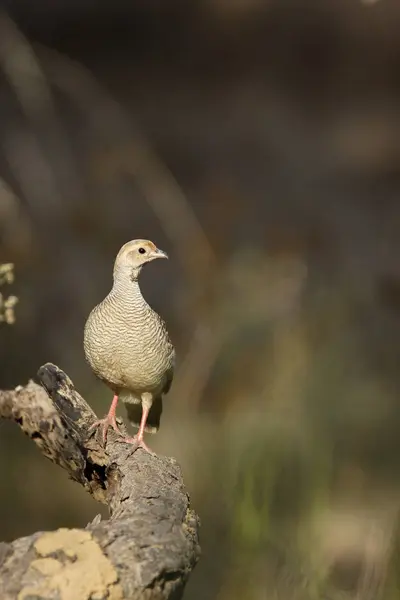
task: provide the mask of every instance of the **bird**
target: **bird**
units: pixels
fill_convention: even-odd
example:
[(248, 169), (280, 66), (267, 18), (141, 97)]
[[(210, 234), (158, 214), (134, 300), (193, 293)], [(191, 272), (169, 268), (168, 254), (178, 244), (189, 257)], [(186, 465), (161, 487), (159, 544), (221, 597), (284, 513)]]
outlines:
[[(110, 427), (126, 442), (134, 445), (134, 451), (139, 447), (148, 452), (154, 454), (144, 441), (144, 432), (156, 433), (159, 429), (162, 410), (163, 397), (170, 389), (173, 379), (175, 364), (175, 350), (170, 338), (164, 321), (150, 306), (143, 297), (139, 284), (139, 276), (144, 265), (157, 259), (168, 258), (167, 254), (156, 246), (151, 240), (137, 239), (123, 244), (116, 257), (113, 270), (113, 285), (111, 291), (90, 313), (85, 324), (83, 345), (86, 360), (97, 378), (106, 384), (114, 394), (108, 413), (104, 418), (96, 421), (90, 429), (101, 428), (103, 444), (107, 444), (107, 434)], [(134, 437), (124, 436), (119, 429), (116, 420), (116, 409), (120, 399), (125, 405), (130, 423), (139, 429)]]

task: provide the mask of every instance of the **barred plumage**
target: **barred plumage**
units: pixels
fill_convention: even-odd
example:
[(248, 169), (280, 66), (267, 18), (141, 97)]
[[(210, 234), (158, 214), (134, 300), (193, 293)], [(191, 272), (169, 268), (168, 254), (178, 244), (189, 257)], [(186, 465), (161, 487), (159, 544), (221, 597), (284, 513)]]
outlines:
[(143, 441), (143, 432), (148, 431), (153, 433), (158, 430), (162, 407), (162, 396), (168, 392), (172, 382), (175, 358), (175, 352), (163, 320), (148, 304), (143, 297), (139, 286), (138, 279), (142, 266), (146, 263), (158, 258), (166, 257), (166, 254), (156, 248), (153, 243), (147, 240), (134, 240), (124, 245), (118, 253), (114, 267), (114, 286), (105, 299), (92, 310), (86, 323), (84, 334), (84, 347), (86, 358), (96, 376), (110, 387), (115, 395), (109, 414), (102, 421), (104, 442), (110, 424), (119, 433), (115, 420), (115, 409), (118, 397), (126, 404), (129, 420), (140, 429), (137, 437), (125, 439), (147, 449)]

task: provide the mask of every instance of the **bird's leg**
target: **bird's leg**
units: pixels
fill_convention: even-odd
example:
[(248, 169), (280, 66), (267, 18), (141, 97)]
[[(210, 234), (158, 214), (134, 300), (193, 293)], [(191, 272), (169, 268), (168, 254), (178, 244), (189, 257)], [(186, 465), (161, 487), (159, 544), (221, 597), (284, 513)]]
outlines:
[(115, 394), (112, 401), (109, 411), (106, 417), (102, 419), (96, 421), (90, 426), (89, 431), (97, 427), (102, 427), (102, 437), (104, 445), (106, 444), (108, 430), (110, 425), (118, 435), (122, 435), (117, 425), (116, 420), (116, 409), (118, 401), (118, 396), (119, 395)]
[(149, 453), (155, 456), (155, 454), (147, 445), (144, 441), (144, 433), (147, 420), (151, 405), (149, 405), (142, 400), (142, 415), (139, 429), (137, 434), (133, 437), (125, 437), (122, 441), (134, 445), (132, 453), (136, 451), (136, 449), (140, 447)]

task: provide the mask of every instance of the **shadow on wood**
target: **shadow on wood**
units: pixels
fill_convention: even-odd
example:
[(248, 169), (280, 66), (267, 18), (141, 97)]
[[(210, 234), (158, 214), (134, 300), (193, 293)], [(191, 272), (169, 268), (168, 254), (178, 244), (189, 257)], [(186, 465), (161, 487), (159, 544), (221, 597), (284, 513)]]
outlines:
[(87, 430), (97, 417), (84, 399), (78, 394), (68, 376), (53, 364), (48, 363), (39, 370), (38, 377), (44, 388), (33, 382), (12, 391), (0, 391), (0, 417), (14, 420), (37, 445), (45, 456), (66, 470), (71, 478), (79, 483), (97, 500), (108, 505), (111, 519), (102, 522), (99, 515), (84, 529), (61, 529), (48, 533), (39, 532), (11, 543), (0, 543), (0, 596), (2, 600), (38, 598), (60, 600), (160, 600), (181, 598), (187, 580), (199, 557), (198, 517), (190, 508), (189, 497), (185, 490), (179, 465), (173, 458), (153, 456), (140, 449), (133, 453), (131, 446), (117, 441), (117, 436), (110, 430), (105, 450)]

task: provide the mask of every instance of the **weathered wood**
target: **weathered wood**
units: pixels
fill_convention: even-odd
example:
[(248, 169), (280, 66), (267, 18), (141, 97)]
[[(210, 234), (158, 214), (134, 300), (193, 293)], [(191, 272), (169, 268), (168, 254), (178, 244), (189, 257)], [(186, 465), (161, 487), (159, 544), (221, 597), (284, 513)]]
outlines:
[(37, 445), (45, 456), (66, 470), (71, 478), (81, 484), (97, 500), (108, 505), (111, 519), (102, 522), (98, 516), (84, 529), (62, 529), (52, 532), (39, 532), (11, 543), (0, 543), (0, 599), (45, 600), (160, 600), (181, 598), (188, 576), (199, 558), (198, 517), (191, 509), (179, 466), (174, 459), (150, 455), (139, 448), (134, 454), (131, 446), (117, 441), (117, 435), (110, 429), (106, 449), (87, 430), (97, 417), (62, 370), (48, 363), (39, 370), (38, 377), (44, 388), (33, 382), (12, 391), (0, 391), (0, 417), (14, 420)]

